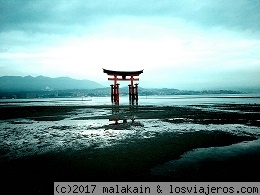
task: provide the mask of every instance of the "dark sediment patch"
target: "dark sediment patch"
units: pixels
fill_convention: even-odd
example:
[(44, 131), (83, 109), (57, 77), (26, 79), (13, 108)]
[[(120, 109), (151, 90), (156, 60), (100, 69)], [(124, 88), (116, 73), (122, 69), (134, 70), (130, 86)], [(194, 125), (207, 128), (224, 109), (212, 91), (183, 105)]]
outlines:
[(58, 121), (62, 120), (66, 118), (67, 117), (63, 115), (61, 116), (58, 115), (54, 116), (46, 116), (34, 117), (30, 117), (31, 120), (38, 121)]
[[(181, 110), (184, 112), (177, 112), (171, 111), (173, 112), (167, 110), (165, 111), (169, 113), (167, 117), (165, 117), (164, 121), (174, 123), (183, 123), (185, 122), (201, 124), (240, 124), (254, 126), (260, 126), (260, 112), (258, 112), (259, 106), (260, 105), (252, 105), (249, 104), (245, 105), (239, 105), (233, 106), (237, 109), (240, 108), (247, 111), (251, 109), (251, 112), (227, 112), (224, 110), (211, 110), (210, 108), (213, 108), (217, 106), (217, 105), (212, 106), (208, 107), (208, 111), (204, 106), (198, 107), (199, 106), (193, 107), (193, 106), (186, 108), (185, 106), (185, 109), (191, 109), (189, 110)], [(231, 111), (232, 111), (233, 107), (228, 108), (228, 104), (225, 109)]]
[(12, 107), (14, 106), (10, 107), (0, 107), (0, 120), (12, 119), (21, 118), (32, 119), (37, 120), (41, 120), (40, 118), (48, 120), (55, 120), (54, 118), (58, 119), (59, 118), (65, 118), (65, 115), (77, 108), (70, 106), (20, 106)]
[[(180, 123), (185, 122), (189, 122), (201, 124), (241, 124), (255, 126), (260, 126), (260, 111), (259, 113), (260, 105), (258, 104), (217, 104), (215, 105), (206, 105), (176, 106), (128, 106), (55, 106), (35, 106), (13, 107), (0, 107), (0, 120), (23, 118), (31, 119), (37, 121), (56, 121), (68, 118), (75, 120), (101, 119), (118, 118), (129, 118), (133, 117), (138, 119), (160, 119), (169, 122)], [(229, 112), (232, 111), (236, 111), (238, 110), (241, 112)], [(99, 111), (101, 111), (108, 111), (105, 113)]]
[[(228, 145), (248, 140), (253, 140), (254, 138), (247, 136), (238, 136), (220, 131), (196, 131), (198, 132), (176, 133), (171, 133), (167, 132), (158, 134), (154, 137), (143, 139), (127, 139), (122, 143), (110, 147), (102, 148), (89, 147), (79, 150), (67, 149), (66, 151), (58, 152), (53, 151), (43, 155), (31, 156), (6, 161), (4, 160), (1, 161), (1, 181), (8, 186), (15, 184), (18, 188), (24, 190), (25, 185), (29, 185), (32, 187), (27, 189), (29, 193), (37, 193), (40, 191), (48, 193), (52, 192), (53, 181), (171, 181), (166, 177), (158, 177), (151, 175), (150, 170), (157, 165), (167, 162), (167, 161), (179, 158), (182, 154), (195, 148), (201, 148)], [(182, 175), (182, 181), (188, 181), (191, 179)], [(222, 181), (222, 176), (214, 180), (217, 181)]]
[[(73, 118), (76, 120), (98, 119), (117, 118), (129, 118), (133, 117), (137, 119), (159, 119), (163, 120), (167, 122), (178, 123), (183, 123), (190, 122), (188, 123), (207, 124), (240, 124), (254, 126), (260, 126), (260, 114), (259, 109), (260, 105), (248, 104), (243, 104), (241, 105), (232, 105), (229, 109), (229, 105), (226, 106), (225, 109), (213, 110), (210, 108), (215, 108), (219, 105), (214, 105), (208, 106), (208, 110), (203, 106), (183, 106), (185, 107), (177, 106), (163, 106), (159, 107), (155, 106), (146, 106), (130, 107), (132, 106), (118, 107), (116, 111), (116, 109), (112, 107), (111, 109), (112, 113), (107, 115), (93, 116), (88, 116)], [(240, 108), (245, 112), (228, 112), (239, 109)]]
[(260, 105), (258, 104), (217, 104), (212, 107), (218, 108), (224, 110), (230, 110), (246, 112), (253, 112), (255, 113), (260, 112)]

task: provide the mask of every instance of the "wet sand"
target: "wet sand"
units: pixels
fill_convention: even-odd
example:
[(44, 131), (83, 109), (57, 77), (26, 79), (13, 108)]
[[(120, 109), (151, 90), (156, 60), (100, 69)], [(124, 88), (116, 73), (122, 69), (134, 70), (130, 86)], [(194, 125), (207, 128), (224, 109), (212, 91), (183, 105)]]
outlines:
[[(1, 139), (5, 141), (1, 144), (0, 157), (0, 178), (3, 185), (9, 187), (15, 184), (18, 188), (10, 188), (18, 192), (27, 192), (31, 194), (52, 194), (53, 181), (260, 181), (259, 171), (260, 155), (259, 147), (260, 105), (256, 104), (217, 104), (213, 105), (167, 106), (50, 106), (27, 106), (23, 107), (11, 106), (0, 106), (0, 116), (2, 132)], [(120, 119), (118, 124), (114, 124), (113, 119)], [(231, 155), (228, 151), (234, 151)], [(28, 185), (31, 189), (25, 189)]]

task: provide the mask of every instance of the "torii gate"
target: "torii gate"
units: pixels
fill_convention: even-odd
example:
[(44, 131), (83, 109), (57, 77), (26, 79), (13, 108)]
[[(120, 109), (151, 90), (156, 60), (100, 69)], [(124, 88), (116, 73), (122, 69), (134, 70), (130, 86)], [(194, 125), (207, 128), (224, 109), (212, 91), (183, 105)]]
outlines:
[(109, 76), (108, 80), (113, 80), (114, 82), (114, 84), (109, 86), (111, 86), (111, 102), (117, 104), (119, 104), (119, 83), (118, 85), (117, 81), (130, 81), (129, 88), (129, 101), (133, 104), (135, 100), (137, 104), (138, 102), (138, 84), (134, 84), (134, 81), (139, 81), (139, 78), (134, 78), (136, 77), (143, 73), (143, 70), (137, 71), (115, 71), (111, 70), (103, 69), (103, 72), (110, 76), (114, 76), (112, 78), (110, 77)]

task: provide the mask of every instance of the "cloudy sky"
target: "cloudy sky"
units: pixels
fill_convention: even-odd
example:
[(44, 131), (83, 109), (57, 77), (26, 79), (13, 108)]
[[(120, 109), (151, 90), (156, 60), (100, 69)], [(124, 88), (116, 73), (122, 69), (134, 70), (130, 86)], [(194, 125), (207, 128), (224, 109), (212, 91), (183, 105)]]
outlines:
[(129, 0), (4, 0), (0, 0), (0, 76), (8, 75), (35, 76), (42, 75), (52, 77), (67, 76), (78, 79), (89, 79), (103, 84), (107, 83), (107, 76), (102, 72), (102, 68), (117, 70), (139, 70), (144, 69), (144, 73), (140, 77), (140, 84), (144, 87), (162, 87), (184, 89), (221, 89), (254, 88), (260, 86), (260, 0), (254, 0)]

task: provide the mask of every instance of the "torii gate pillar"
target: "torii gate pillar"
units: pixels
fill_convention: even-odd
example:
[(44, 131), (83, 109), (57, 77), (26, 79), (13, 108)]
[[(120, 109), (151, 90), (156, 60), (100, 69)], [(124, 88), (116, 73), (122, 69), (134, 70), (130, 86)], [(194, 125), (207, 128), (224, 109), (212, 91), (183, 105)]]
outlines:
[(109, 77), (108, 80), (113, 80), (114, 82), (114, 84), (110, 85), (111, 87), (111, 102), (114, 104), (119, 104), (119, 85), (121, 85), (116, 82), (118, 81), (130, 81), (129, 88), (129, 102), (133, 104), (134, 104), (135, 101), (137, 105), (138, 103), (138, 84), (134, 84), (134, 81), (139, 81), (139, 78), (135, 78), (138, 77), (142, 72), (143, 74), (143, 70), (139, 71), (115, 71), (103, 69), (103, 72), (109, 75), (110, 76), (114, 76), (112, 77), (113, 78)]

